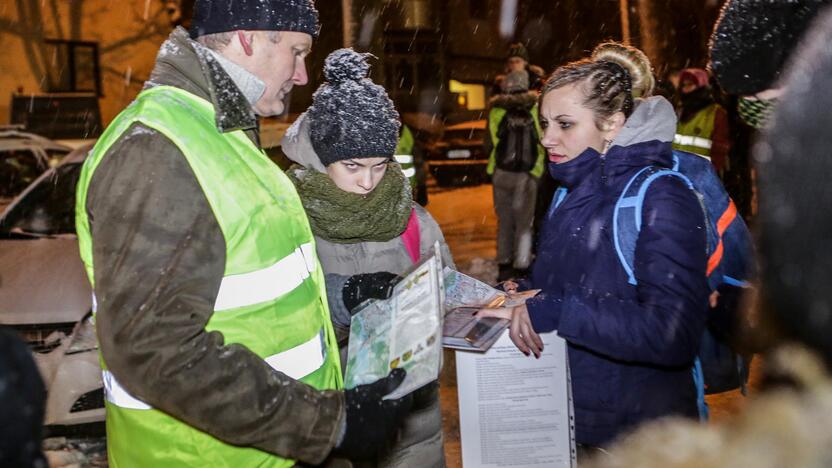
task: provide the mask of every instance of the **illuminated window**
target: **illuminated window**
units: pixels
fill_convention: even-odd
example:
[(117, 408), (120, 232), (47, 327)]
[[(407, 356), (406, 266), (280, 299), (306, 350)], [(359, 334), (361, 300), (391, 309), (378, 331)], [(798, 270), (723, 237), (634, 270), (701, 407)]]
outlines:
[(477, 84), (463, 83), (456, 80), (450, 80), (449, 88), (451, 93), (456, 95), (457, 104), (469, 110), (480, 110), (485, 109), (486, 105), (485, 99), (486, 93), (485, 86), (481, 84)]

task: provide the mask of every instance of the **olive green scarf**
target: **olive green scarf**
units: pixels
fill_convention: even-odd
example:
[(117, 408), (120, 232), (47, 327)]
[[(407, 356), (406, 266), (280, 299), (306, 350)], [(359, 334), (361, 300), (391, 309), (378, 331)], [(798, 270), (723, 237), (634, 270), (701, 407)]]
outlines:
[(376, 188), (369, 194), (363, 195), (346, 192), (337, 187), (327, 174), (294, 164), (286, 173), (295, 185), (309, 220), (313, 233), (317, 236), (335, 243), (356, 243), (368, 241), (388, 241), (402, 234), (405, 229), (412, 210), (412, 198), (410, 186), (397, 163), (389, 163), (384, 176)]

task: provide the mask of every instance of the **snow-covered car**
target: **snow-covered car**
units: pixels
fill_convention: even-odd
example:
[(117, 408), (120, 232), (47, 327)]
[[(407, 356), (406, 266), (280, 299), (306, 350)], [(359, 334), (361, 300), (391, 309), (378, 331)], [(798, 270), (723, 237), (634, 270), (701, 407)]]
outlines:
[(486, 129), (486, 121), (482, 119), (468, 121), (445, 127), (441, 138), (427, 147), (427, 159), (429, 170), (439, 186), (447, 186), (457, 184), (478, 184), (488, 180), (486, 170), (489, 156), (484, 153), (483, 145)]
[(73, 149), (68, 146), (60, 143), (34, 134), (21, 131), (17, 129), (0, 129), (0, 211), (38, 177), (50, 167), (56, 164)]
[(0, 325), (13, 328), (29, 343), (48, 390), (45, 424), (49, 433), (88, 428), (100, 430), (104, 417), (104, 399), (94, 326), (91, 318), (92, 292), (80, 256), (74, 221), (75, 191), (82, 164), (89, 150), (88, 146), (72, 152), (57, 165), (47, 170), (23, 191), (0, 215)]

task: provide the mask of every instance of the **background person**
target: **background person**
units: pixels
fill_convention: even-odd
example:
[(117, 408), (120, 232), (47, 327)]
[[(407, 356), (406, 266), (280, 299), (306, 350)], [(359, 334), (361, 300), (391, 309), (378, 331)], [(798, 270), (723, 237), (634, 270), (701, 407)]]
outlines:
[(324, 283), (307, 218), (293, 185), (259, 148), (257, 117), (283, 113), (283, 100), (292, 87), (308, 83), (304, 60), (318, 31), (317, 11), (311, 1), (247, 0), (234, 2), (197, 0), (190, 33), (177, 27), (160, 49), (152, 76), (136, 100), (112, 122), (88, 157), (79, 181), (76, 214), (81, 255), (94, 289), (95, 319), (102, 360), (107, 412), (107, 446), (111, 466), (293, 466), (295, 461), (318, 464), (333, 452), (352, 458), (373, 453), (394, 431), (410, 400), (380, 400), (405, 377), (398, 372), (376, 383), (343, 392), (337, 347), (326, 303)]
[[(319, 258), (326, 276), (330, 311), (341, 349), (342, 365), (346, 364), (351, 313), (367, 298), (386, 298), (396, 280), (420, 260), (431, 254), (435, 242), (440, 242), (443, 264), (453, 268), (454, 264), (440, 228), (428, 212), (411, 198), (411, 187), (399, 164), (393, 160), (400, 125), (396, 109), (383, 88), (368, 79), (367, 55), (341, 48), (329, 55), (325, 61), (324, 74), (327, 81), (315, 93), (312, 106), (298, 119), (281, 144), (288, 157), (299, 164), (289, 169), (288, 174), (297, 189), (310, 220)], [(430, 385), (414, 392), (414, 405), (405, 419), (400, 437), (390, 446), (380, 451), (375, 465), (389, 467), (441, 467), (445, 465), (438, 385)]]
[(673, 144), (674, 149), (685, 151), (697, 154), (710, 159), (719, 174), (723, 174), (728, 164), (728, 154), (731, 146), (729, 122), (725, 110), (715, 101), (711, 87), (709, 83), (710, 77), (705, 69), (689, 68), (681, 71), (679, 75), (679, 92), (680, 104), (678, 113), (679, 117)]
[(495, 81), (491, 89), (491, 96), (500, 94), (502, 90), (502, 82), (509, 73), (517, 71), (525, 71), (529, 76), (529, 89), (539, 92), (545, 83), (545, 71), (539, 66), (530, 64), (528, 50), (522, 42), (519, 42), (510, 44), (507, 55), (503, 73), (496, 76)]
[(497, 243), (498, 281), (525, 275), (532, 260), (533, 226), (539, 181), (544, 171), (544, 149), (539, 143), (541, 132), (539, 121), (536, 92), (530, 91), (527, 72), (520, 70), (509, 73), (502, 82), (502, 93), (491, 98), (484, 148), (489, 157), (487, 172), (492, 178), (494, 206), (498, 221)]

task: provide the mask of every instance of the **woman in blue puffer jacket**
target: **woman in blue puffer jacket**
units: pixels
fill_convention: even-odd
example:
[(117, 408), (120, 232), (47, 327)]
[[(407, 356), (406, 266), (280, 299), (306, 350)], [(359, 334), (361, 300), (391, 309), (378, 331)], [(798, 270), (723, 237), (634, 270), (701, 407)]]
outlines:
[(545, 221), (530, 279), (522, 286), (543, 289), (539, 295), (518, 308), (483, 310), (479, 314), (511, 318), (511, 339), (526, 354), (539, 355), (543, 345), (537, 333), (555, 331), (568, 342), (576, 425), (576, 441), (583, 447), (606, 447), (614, 437), (642, 422), (667, 415), (697, 416), (696, 391), (691, 370), (704, 329), (709, 291), (706, 279), (706, 231), (703, 211), (695, 193), (677, 177), (660, 177), (650, 184), (643, 202), (642, 226), (636, 242), (633, 273), (637, 284), (631, 284), (615, 250), (613, 235), (614, 206), (629, 180), (644, 167), (672, 168), (672, 142), (677, 121), (671, 104), (661, 97), (649, 97), (653, 84), (649, 61), (640, 50), (613, 43), (599, 45), (592, 57), (557, 68), (541, 94), (542, 145), (547, 149), (550, 175), (569, 190), (561, 204), (551, 206)]

